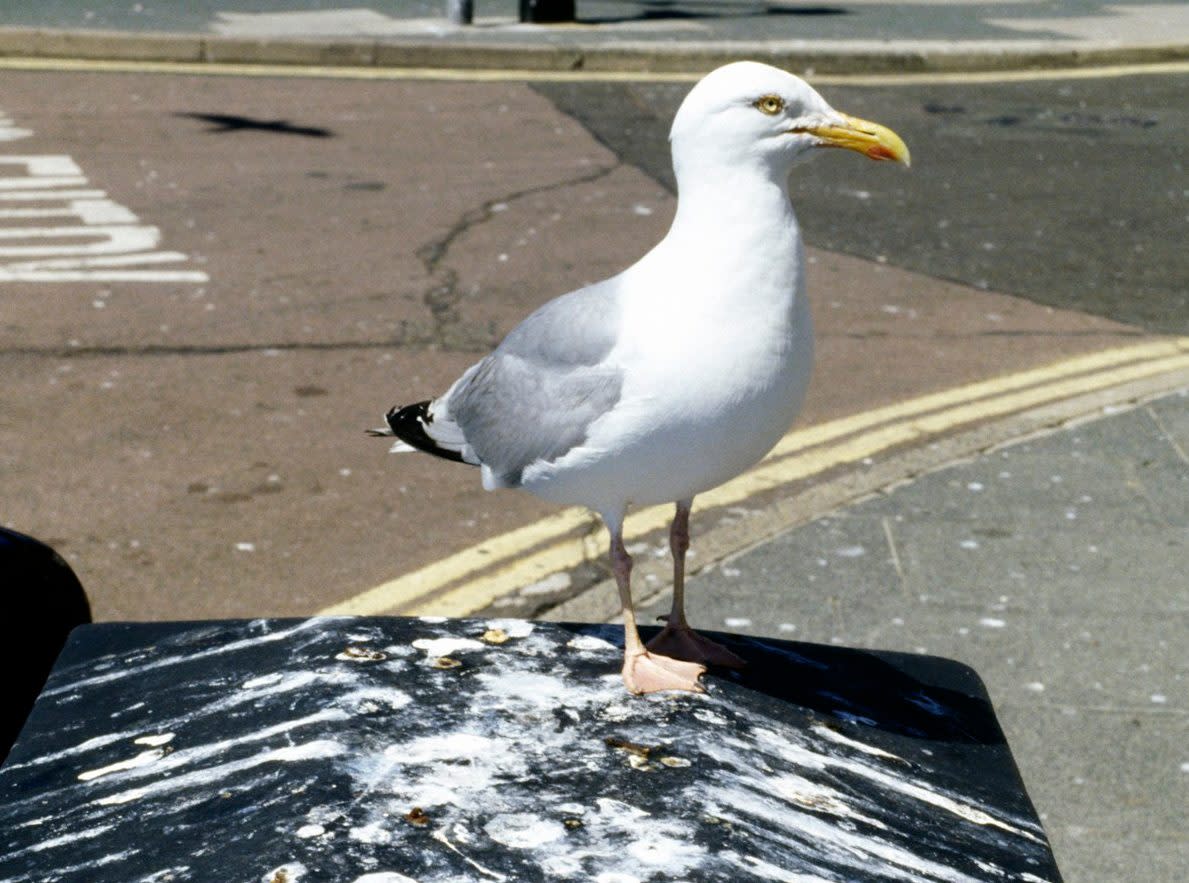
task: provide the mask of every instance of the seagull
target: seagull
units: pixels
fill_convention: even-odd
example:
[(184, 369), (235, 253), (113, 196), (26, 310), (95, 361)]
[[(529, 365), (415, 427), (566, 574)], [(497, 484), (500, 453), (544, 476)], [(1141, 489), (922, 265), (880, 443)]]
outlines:
[[(837, 112), (802, 79), (769, 65), (744, 60), (717, 68), (692, 87), (675, 116), (669, 136), (679, 199), (670, 231), (653, 249), (620, 274), (550, 300), (513, 329), (495, 350), (465, 372), (445, 393), (433, 399), (393, 408), (386, 415), (386, 427), (371, 434), (397, 437), (392, 451), (416, 450), (479, 467), (485, 489), (520, 488), (548, 501), (584, 505), (600, 515), (610, 534), (610, 562), (620, 595), (624, 627), (623, 681), (634, 695), (668, 690), (703, 691), (700, 678), (708, 665), (740, 667), (743, 660), (690, 628), (684, 610), (684, 569), (694, 496), (723, 483), (757, 463), (786, 433), (800, 409), (812, 371), (813, 331), (806, 295), (803, 244), (788, 192), (789, 174), (795, 162), (822, 147), (838, 147), (909, 165), (909, 151), (898, 135), (883, 126)], [(672, 608), (660, 633), (645, 646), (638, 632), (630, 587), (632, 560), (623, 543), (623, 524), (629, 506), (675, 504), (669, 539), (674, 568)]]

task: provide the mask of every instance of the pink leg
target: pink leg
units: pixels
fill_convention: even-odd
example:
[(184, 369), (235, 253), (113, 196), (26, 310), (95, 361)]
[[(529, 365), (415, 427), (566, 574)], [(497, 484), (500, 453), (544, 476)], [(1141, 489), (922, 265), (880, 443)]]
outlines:
[(639, 636), (630, 589), (630, 577), (632, 560), (623, 545), (621, 528), (608, 523), (611, 528), (611, 562), (621, 598), (625, 633), (625, 649), (623, 678), (629, 693), (640, 694), (668, 690), (704, 692), (698, 680), (705, 669), (701, 664), (673, 659), (646, 649)]
[(665, 625), (661, 632), (648, 644), (648, 648), (673, 658), (730, 668), (741, 668), (746, 664), (744, 660), (723, 646), (693, 631), (686, 619), (684, 611), (684, 586), (685, 558), (689, 545), (689, 518), (693, 500), (677, 502), (675, 516), (670, 529), (670, 544), (674, 562), (673, 603)]

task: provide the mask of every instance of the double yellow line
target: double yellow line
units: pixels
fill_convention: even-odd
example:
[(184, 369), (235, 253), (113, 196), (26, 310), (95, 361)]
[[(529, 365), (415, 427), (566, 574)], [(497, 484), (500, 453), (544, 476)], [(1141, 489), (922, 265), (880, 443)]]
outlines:
[[(756, 468), (696, 498), (700, 509), (735, 505), (759, 493), (778, 488), (896, 447), (1032, 408), (1164, 374), (1189, 372), (1189, 336), (1118, 348), (1057, 362), (1043, 367), (964, 385), (789, 433)], [(550, 517), (497, 536), (319, 611), (317, 615), (370, 615), (384, 612), (460, 616), (480, 610), (501, 596), (555, 573), (567, 571), (602, 554), (594, 537), (597, 520), (584, 508), (570, 508)], [(630, 514), (625, 523), (625, 536), (632, 540), (667, 525), (672, 514), (669, 506), (652, 506)]]
[[(249, 62), (202, 62), (32, 57), (0, 57), (0, 70), (107, 73), (148, 73), (211, 76), (413, 81), (498, 82), (653, 82), (694, 83), (707, 72), (688, 72), (592, 70), (543, 70), (500, 68), (398, 67), (261, 63)], [(1025, 82), (1056, 80), (1112, 78), (1130, 76), (1183, 74), (1189, 71), (1189, 61), (1176, 61), (1059, 68), (1039, 68), (981, 71), (926, 71), (820, 74), (806, 75), (807, 80), (820, 85), (908, 85)]]

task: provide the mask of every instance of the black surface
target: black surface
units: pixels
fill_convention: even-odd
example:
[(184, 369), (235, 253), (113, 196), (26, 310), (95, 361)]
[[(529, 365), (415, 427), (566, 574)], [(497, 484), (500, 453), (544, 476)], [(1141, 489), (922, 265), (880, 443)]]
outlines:
[(70, 631), (76, 626), (91, 621), (90, 607), (82, 586), (71, 568), (52, 548), (33, 538), (6, 528), (0, 528), (0, 581), (3, 609), (0, 619), (0, 670), (6, 673), (0, 684), (0, 760), (6, 755), (25, 721)]
[(828, 880), (1059, 880), (1051, 855), (978, 677), (967, 667), (940, 658), (719, 635), (750, 664), (743, 674), (709, 678), (709, 693), (629, 697), (618, 680), (618, 627), (376, 618), (234, 622), (94, 625), (75, 630), (0, 778), (0, 880), (222, 880), (355, 881), (366, 873), (404, 874), (386, 881), (564, 880), (735, 881), (782, 879), (771, 869)]
[[(793, 170), (791, 191), (806, 241), (812, 245), (887, 262), (927, 274), (1171, 333), (1189, 333), (1189, 250), (1185, 246), (1189, 112), (1189, 74), (1169, 74), (1008, 83), (859, 86), (823, 85), (819, 90), (836, 109), (888, 125), (904, 138), (912, 153), (912, 169), (865, 163), (857, 156), (832, 150)], [(671, 119), (688, 85), (547, 83), (533, 86), (620, 156), (674, 190), (667, 137)]]
[(518, 6), (519, 18), (521, 22), (544, 24), (570, 22), (575, 21), (576, 11), (576, 5), (575, 0), (519, 0)]

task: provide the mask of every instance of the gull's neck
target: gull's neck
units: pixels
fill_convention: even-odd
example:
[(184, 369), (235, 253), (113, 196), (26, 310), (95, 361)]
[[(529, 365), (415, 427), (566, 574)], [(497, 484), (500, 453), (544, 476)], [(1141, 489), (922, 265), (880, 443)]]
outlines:
[(669, 235), (687, 241), (693, 240), (713, 249), (716, 243), (731, 249), (762, 247), (764, 255), (798, 246), (799, 236), (796, 220), (788, 194), (787, 177), (770, 174), (767, 169), (721, 167), (702, 169), (696, 167), (678, 167), (678, 207)]
[(803, 284), (803, 251), (797, 223), (788, 195), (786, 175), (767, 174), (767, 169), (723, 166), (703, 170), (678, 165), (678, 207), (669, 233), (650, 257), (666, 262), (676, 259), (685, 269), (690, 279), (704, 281), (706, 291), (730, 292), (734, 298), (742, 291), (773, 304), (790, 300)]

